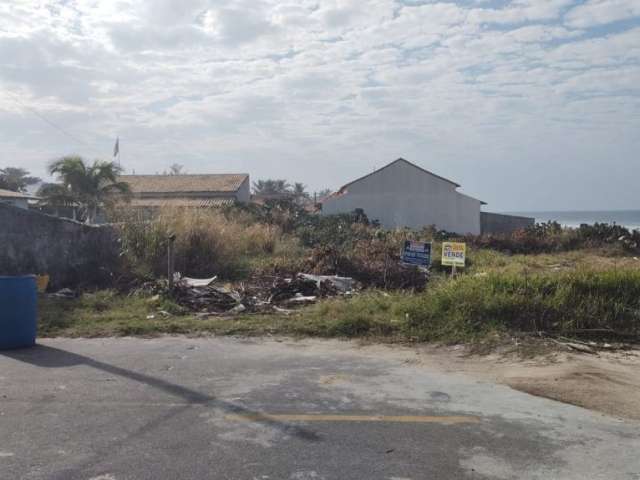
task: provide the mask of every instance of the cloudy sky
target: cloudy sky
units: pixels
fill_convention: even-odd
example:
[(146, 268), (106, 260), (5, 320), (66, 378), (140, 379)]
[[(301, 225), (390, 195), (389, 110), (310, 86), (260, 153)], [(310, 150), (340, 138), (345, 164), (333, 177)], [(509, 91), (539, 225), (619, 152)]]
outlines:
[(123, 166), (138, 173), (160, 173), (173, 163), (184, 164), (188, 172), (248, 172), (254, 179), (272, 177), (304, 182), (312, 189), (333, 188), (401, 156), (463, 185), (461, 191), (489, 202), (488, 210), (595, 209), (640, 209), (640, 0), (465, 0), (455, 1), (401, 0), (74, 0), (42, 1), (3, 0), (0, 4), (0, 166), (22, 166), (44, 177), (46, 161), (69, 152), (108, 159), (116, 136), (120, 137)]

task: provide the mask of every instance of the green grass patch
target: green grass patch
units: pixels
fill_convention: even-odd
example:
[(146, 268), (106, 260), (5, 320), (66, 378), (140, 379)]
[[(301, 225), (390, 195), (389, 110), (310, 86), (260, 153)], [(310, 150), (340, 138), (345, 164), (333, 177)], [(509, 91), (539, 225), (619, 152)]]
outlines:
[[(542, 331), (565, 334), (582, 329), (609, 329), (635, 335), (640, 334), (640, 270), (625, 269), (604, 271), (578, 271), (525, 275), (502, 273), (467, 275), (454, 279), (440, 278), (430, 284), (425, 292), (417, 294), (402, 292), (391, 293), (376, 291), (365, 292), (352, 298), (327, 300), (288, 316), (276, 315), (250, 315), (226, 318), (222, 317), (196, 318), (170, 302), (117, 295), (109, 291), (86, 295), (77, 300), (41, 299), (40, 336), (77, 336), (191, 334), (200, 332), (241, 335), (279, 334), (328, 337), (348, 337), (447, 342), (476, 342), (507, 333)], [(164, 317), (157, 310), (171, 311), (172, 316)]]

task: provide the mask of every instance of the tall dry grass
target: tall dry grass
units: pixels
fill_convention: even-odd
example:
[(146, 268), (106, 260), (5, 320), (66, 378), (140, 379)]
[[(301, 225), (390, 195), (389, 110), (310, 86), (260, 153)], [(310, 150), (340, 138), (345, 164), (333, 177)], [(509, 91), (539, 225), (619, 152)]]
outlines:
[(112, 213), (111, 218), (116, 224), (120, 234), (123, 255), (137, 276), (148, 277), (166, 276), (167, 240), (170, 235), (175, 234), (175, 269), (185, 275), (194, 276), (209, 276), (216, 275), (228, 279), (235, 279), (246, 275), (250, 269), (251, 263), (280, 254), (284, 251), (295, 247), (295, 240), (284, 235), (277, 226), (262, 224), (253, 222), (249, 216), (239, 213), (230, 219), (216, 209), (163, 208), (157, 211), (151, 216), (142, 212), (121, 210)]

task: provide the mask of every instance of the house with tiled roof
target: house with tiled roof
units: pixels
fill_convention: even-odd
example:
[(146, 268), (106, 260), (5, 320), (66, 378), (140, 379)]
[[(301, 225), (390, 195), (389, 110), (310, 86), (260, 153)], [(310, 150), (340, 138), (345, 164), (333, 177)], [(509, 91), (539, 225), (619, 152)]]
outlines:
[(18, 208), (29, 209), (29, 202), (34, 202), (38, 200), (38, 198), (32, 195), (26, 193), (13, 191), (12, 190), (0, 189), (0, 203), (8, 204)]
[(246, 204), (250, 199), (250, 180), (248, 174), (181, 174), (177, 175), (123, 175), (117, 180), (128, 183), (132, 193), (130, 205), (134, 207), (149, 208), (174, 207), (209, 207), (230, 204), (237, 202)]

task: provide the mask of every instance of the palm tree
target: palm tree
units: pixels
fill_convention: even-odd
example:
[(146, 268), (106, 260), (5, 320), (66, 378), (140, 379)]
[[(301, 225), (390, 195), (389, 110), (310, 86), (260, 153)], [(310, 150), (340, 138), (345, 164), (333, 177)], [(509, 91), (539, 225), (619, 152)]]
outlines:
[(280, 179), (269, 179), (267, 180), (259, 180), (253, 183), (253, 190), (255, 194), (262, 195), (274, 195), (291, 193), (291, 186), (286, 180)]
[(293, 196), (295, 200), (298, 204), (306, 204), (311, 198), (309, 194), (306, 190), (306, 186), (303, 183), (295, 182), (291, 191)]
[(169, 171), (168, 174), (171, 175), (180, 175), (184, 174), (184, 166), (180, 164), (176, 163), (174, 163), (169, 167)]
[(49, 172), (57, 177), (61, 184), (57, 187), (49, 187), (42, 192), (45, 196), (53, 202), (74, 203), (79, 205), (83, 210), (87, 223), (94, 223), (97, 216), (98, 208), (114, 200), (119, 195), (126, 195), (130, 193), (130, 189), (127, 183), (118, 181), (118, 177), (123, 171), (121, 167), (113, 162), (97, 160), (91, 165), (87, 164), (81, 156), (67, 156), (52, 162), (49, 166)]

